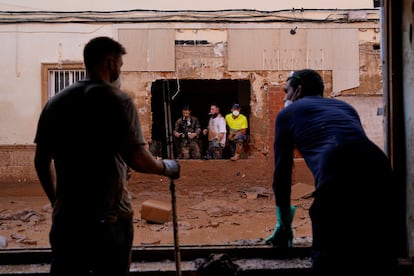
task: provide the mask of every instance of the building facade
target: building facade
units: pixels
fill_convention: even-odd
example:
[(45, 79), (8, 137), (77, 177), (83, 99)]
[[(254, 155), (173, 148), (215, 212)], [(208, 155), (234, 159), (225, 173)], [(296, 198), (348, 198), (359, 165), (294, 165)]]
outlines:
[[(31, 11), (4, 12), (0, 24), (0, 34), (3, 44), (2, 59), (8, 68), (0, 79), (1, 92), (0, 97), (1, 107), (0, 162), (1, 181), (36, 181), (32, 160), (34, 151), (33, 141), (38, 117), (45, 102), (62, 88), (83, 77), (82, 50), (88, 40), (96, 36), (110, 36), (121, 42), (127, 49), (121, 79), (122, 89), (132, 97), (136, 105), (147, 141), (168, 139), (166, 112), (170, 112), (170, 118), (174, 120), (180, 116), (181, 106), (191, 104), (193, 114), (199, 117), (202, 123), (206, 124), (210, 103), (220, 104), (222, 114), (229, 112), (232, 102), (239, 102), (249, 121), (249, 150), (247, 158), (267, 162), (271, 162), (274, 117), (282, 107), (284, 81), (292, 70), (309, 67), (320, 71), (326, 83), (326, 97), (341, 97), (352, 102), (360, 112), (367, 131), (372, 138), (382, 147), (383, 140), (382, 125), (382, 95), (379, 22), (379, 9), (291, 9), (266, 11), (250, 10), (187, 11), (137, 10), (87, 12)], [(165, 110), (165, 96), (166, 92), (171, 100), (169, 109)]]

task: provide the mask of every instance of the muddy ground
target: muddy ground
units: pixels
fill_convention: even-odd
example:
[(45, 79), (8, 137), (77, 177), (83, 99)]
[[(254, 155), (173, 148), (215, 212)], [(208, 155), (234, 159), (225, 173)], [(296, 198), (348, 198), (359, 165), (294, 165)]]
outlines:
[[(271, 185), (272, 169), (268, 162), (260, 162), (250, 159), (237, 160), (239, 161), (221, 160), (185, 160), (180, 162), (182, 170), (180, 179), (174, 181), (176, 197), (179, 245), (188, 245), (253, 244), (264, 244), (264, 238), (271, 234), (276, 223), (274, 201)], [(42, 248), (49, 247), (48, 236), (50, 225), (51, 208), (38, 182), (0, 183), (0, 248)], [(150, 223), (141, 218), (142, 203), (149, 199), (161, 201), (171, 205), (170, 180), (162, 176), (134, 173), (129, 187), (133, 199), (135, 232), (134, 245), (173, 245), (174, 241), (172, 222), (158, 223)], [(311, 241), (310, 220), (307, 213), (312, 200), (307, 196), (314, 190), (311, 184), (297, 182), (292, 187), (292, 203), (298, 207), (293, 224), (295, 239), (294, 243), (298, 245), (309, 245)]]

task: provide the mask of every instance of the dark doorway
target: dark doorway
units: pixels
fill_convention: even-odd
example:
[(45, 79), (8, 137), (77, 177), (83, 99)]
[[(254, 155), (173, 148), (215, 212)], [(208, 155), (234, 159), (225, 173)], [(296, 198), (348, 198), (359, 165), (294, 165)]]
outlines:
[[(229, 113), (233, 103), (239, 103), (242, 109), (241, 111), (249, 120), (250, 110), (250, 82), (247, 80), (156, 80), (152, 85), (151, 91), (152, 95), (151, 100), (151, 106), (153, 118), (151, 132), (153, 141), (162, 141), (162, 158), (168, 158), (167, 143), (173, 143), (172, 137), (168, 137), (168, 114), (166, 115), (170, 109), (171, 127), (174, 128), (174, 123), (181, 115), (182, 107), (186, 105), (190, 106), (192, 115), (198, 117), (203, 128), (207, 127), (209, 116), (210, 104), (215, 103), (220, 107), (220, 111), (223, 116)], [(202, 151), (204, 151), (206, 141), (202, 140)], [(174, 148), (174, 158), (176, 158), (175, 146)]]

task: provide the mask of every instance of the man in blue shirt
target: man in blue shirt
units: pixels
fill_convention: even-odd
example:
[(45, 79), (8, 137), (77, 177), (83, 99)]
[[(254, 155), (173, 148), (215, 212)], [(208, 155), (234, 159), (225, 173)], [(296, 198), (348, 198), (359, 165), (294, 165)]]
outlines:
[(318, 274), (334, 275), (339, 269), (348, 272), (360, 271), (365, 272), (382, 272), (394, 269), (397, 262), (395, 247), (395, 233), (396, 223), (392, 221), (396, 216), (395, 209), (396, 183), (392, 183), (392, 170), (387, 156), (367, 137), (361, 124), (359, 116), (354, 108), (343, 101), (323, 97), (324, 84), (320, 75), (315, 70), (305, 69), (291, 73), (285, 85), (286, 101), (292, 103), (278, 113), (275, 124), (274, 153), (274, 170), (273, 187), (275, 195), (277, 222), (274, 233), (265, 240), (274, 246), (290, 246), (293, 238), (292, 225), (294, 209), (290, 201), (294, 152), (295, 147), (300, 152), (314, 177), (315, 189), (313, 196), (314, 200), (309, 211), (312, 222), (313, 241), (312, 248), (313, 271)]

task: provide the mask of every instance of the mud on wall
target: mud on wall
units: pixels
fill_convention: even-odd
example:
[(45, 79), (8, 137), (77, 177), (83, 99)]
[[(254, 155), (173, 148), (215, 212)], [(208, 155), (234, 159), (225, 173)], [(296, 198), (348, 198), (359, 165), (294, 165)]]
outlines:
[[(127, 72), (122, 74), (122, 87), (133, 99), (137, 107), (144, 133), (145, 139), (151, 140), (152, 113), (151, 112), (151, 90), (153, 82), (160, 79), (193, 80), (247, 80), (250, 84), (250, 91), (246, 91), (250, 94), (250, 101), (249, 105), (250, 111), (249, 117), (250, 129), (250, 139), (253, 149), (252, 156), (260, 155), (267, 156), (269, 149), (269, 137), (272, 132), (275, 111), (280, 110), (283, 98), (283, 90), (278, 90), (288, 75), (289, 71), (281, 72), (266, 72), (262, 71), (254, 72), (232, 72), (226, 71), (226, 54), (217, 54), (217, 47), (226, 51), (221, 45), (180, 46), (176, 46), (176, 72), (166, 72), (162, 73), (146, 72)], [(275, 110), (270, 110), (269, 95), (269, 91), (275, 90), (282, 95), (278, 100), (280, 104), (271, 105)], [(193, 91), (195, 97), (197, 97), (197, 91)], [(222, 91), (224, 97), (226, 97), (226, 91)]]
[[(153, 116), (151, 108), (152, 90), (154, 81), (167, 79), (176, 81), (185, 80), (244, 80), (250, 84), (250, 89), (244, 92), (249, 94), (249, 99), (250, 151), (248, 162), (272, 162), (272, 150), (274, 119), (278, 112), (282, 107), (284, 94), (283, 90), (284, 82), (291, 71), (257, 71), (233, 72), (227, 71), (227, 44), (218, 43), (211, 45), (190, 45), (176, 46), (176, 72), (122, 72), (122, 89), (132, 97), (138, 111), (145, 138), (149, 141), (151, 137), (151, 132)], [(32, 163), (34, 150), (34, 146), (20, 146), (0, 146), (1, 161), (0, 166), (1, 177), (0, 181), (37, 181)], [(332, 71), (320, 71), (326, 83), (325, 95), (330, 97), (332, 86)], [(372, 74), (361, 74), (361, 83), (372, 81)], [(370, 55), (366, 57), (376, 60), (378, 56)], [(197, 91), (193, 91), (195, 97), (197, 97)], [(355, 89), (357, 95), (361, 91)], [(222, 97), (226, 97), (225, 90)], [(222, 91), (215, 91), (216, 94)]]

